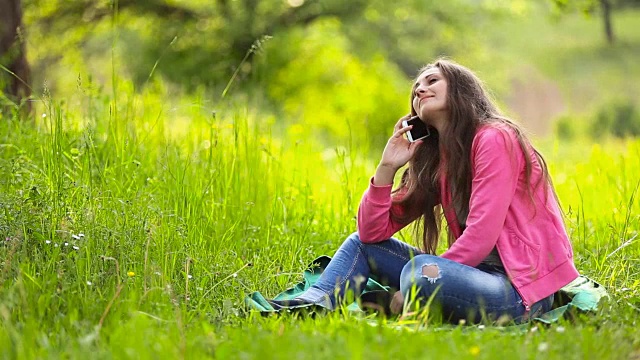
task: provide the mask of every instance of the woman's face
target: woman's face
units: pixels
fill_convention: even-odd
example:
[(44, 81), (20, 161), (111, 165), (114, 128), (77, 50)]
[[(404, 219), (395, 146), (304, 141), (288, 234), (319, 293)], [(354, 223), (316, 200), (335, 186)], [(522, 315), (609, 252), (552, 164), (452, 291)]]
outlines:
[(435, 67), (426, 70), (418, 76), (413, 89), (413, 98), (412, 105), (415, 112), (423, 121), (428, 123), (432, 120), (443, 117), (448, 109), (447, 98), (447, 82), (439, 68)]

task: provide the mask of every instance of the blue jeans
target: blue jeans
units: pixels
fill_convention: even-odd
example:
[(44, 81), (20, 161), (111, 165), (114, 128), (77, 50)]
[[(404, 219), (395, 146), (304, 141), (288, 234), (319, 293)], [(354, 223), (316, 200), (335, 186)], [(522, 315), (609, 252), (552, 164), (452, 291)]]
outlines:
[(333, 310), (350, 290), (357, 297), (364, 288), (369, 277), (373, 276), (382, 283), (400, 291), (406, 298), (415, 288), (417, 299), (423, 303), (432, 297), (435, 303), (440, 305), (444, 319), (456, 323), (462, 319), (476, 323), (484, 320), (495, 320), (505, 315), (520, 323), (528, 318), (550, 310), (553, 302), (553, 295), (532, 305), (530, 313), (526, 315), (526, 310), (521, 298), (501, 268), (482, 264), (475, 268), (433, 255), (423, 254), (420, 250), (394, 238), (373, 244), (365, 244), (360, 241), (358, 234), (354, 233), (344, 241), (317, 282), (297, 299), (321, 305)]

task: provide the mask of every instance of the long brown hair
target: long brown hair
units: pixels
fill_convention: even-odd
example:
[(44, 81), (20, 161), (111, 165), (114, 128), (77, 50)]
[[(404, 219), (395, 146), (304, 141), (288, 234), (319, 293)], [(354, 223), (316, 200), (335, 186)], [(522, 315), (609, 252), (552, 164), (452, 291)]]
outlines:
[[(543, 182), (551, 184), (546, 163), (540, 154), (531, 146), (522, 129), (502, 114), (492, 101), (479, 78), (467, 68), (447, 59), (440, 59), (422, 68), (418, 75), (431, 68), (438, 68), (448, 84), (446, 103), (448, 105), (449, 119), (442, 135), (432, 128), (432, 135), (424, 140), (415, 153), (403, 175), (400, 187), (394, 191), (394, 202), (409, 210), (405, 212), (405, 217), (421, 216), (423, 221), (417, 223), (416, 232), (418, 236), (422, 235), (422, 246), (424, 251), (435, 255), (438, 244), (442, 211), (441, 207), (436, 205), (440, 203), (440, 177), (443, 173), (452, 197), (452, 205), (458, 214), (468, 214), (472, 180), (471, 151), (473, 140), (478, 128), (485, 124), (499, 124), (511, 128), (516, 135), (520, 147), (525, 156), (525, 180), (530, 186), (527, 190), (530, 199), (533, 203), (533, 190)], [(542, 175), (535, 183), (531, 185), (532, 153), (541, 167)], [(449, 246), (455, 241), (449, 232)], [(410, 105), (416, 95), (412, 89)], [(441, 167), (441, 156), (447, 158)], [(416, 115), (415, 110), (411, 104), (411, 114)], [(399, 220), (399, 216), (393, 215)]]

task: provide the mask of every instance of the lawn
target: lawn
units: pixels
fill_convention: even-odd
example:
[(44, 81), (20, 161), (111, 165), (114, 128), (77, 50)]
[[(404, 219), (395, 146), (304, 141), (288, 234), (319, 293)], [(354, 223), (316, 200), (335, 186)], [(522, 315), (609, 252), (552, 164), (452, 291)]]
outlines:
[[(354, 216), (360, 196), (376, 163), (347, 147), (330, 151), (287, 134), (278, 139), (268, 133), (271, 126), (248, 112), (235, 109), (221, 112), (214, 118), (204, 111), (192, 111), (180, 134), (157, 120), (160, 110), (149, 100), (133, 98), (119, 105), (130, 111), (110, 114), (108, 103), (95, 106), (97, 112), (83, 120), (68, 106), (50, 105), (35, 122), (2, 121), (0, 145), (1, 191), (2, 271), (0, 340), (4, 357), (32, 358), (94, 355), (101, 358), (140, 357), (299, 358), (400, 358), (418, 356), (493, 358), (505, 354), (521, 358), (626, 358), (638, 356), (640, 341), (636, 328), (639, 294), (637, 231), (639, 227), (637, 194), (640, 169), (640, 141), (610, 141), (601, 145), (546, 141), (538, 144), (547, 157), (565, 212), (579, 270), (608, 287), (613, 300), (602, 307), (602, 312), (573, 322), (523, 330), (462, 326), (443, 329), (437, 321), (417, 317), (401, 326), (378, 317), (337, 313), (313, 318), (263, 317), (245, 311), (242, 298), (256, 289), (269, 297), (300, 280), (300, 273), (316, 255), (330, 254), (355, 227)], [(90, 118), (109, 118), (99, 125)]]

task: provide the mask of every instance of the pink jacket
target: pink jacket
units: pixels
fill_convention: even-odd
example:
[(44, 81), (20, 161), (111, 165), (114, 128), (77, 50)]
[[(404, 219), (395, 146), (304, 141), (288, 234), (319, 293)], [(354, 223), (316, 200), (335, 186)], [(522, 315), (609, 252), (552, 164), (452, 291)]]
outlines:
[[(543, 181), (532, 194), (535, 201), (532, 205), (525, 180), (524, 154), (520, 148), (514, 131), (506, 126), (487, 125), (478, 130), (472, 144), (472, 188), (466, 229), (462, 232), (451, 202), (451, 195), (443, 178), (441, 178), (441, 202), (449, 228), (456, 240), (442, 257), (473, 267), (478, 266), (488, 255), (495, 246), (512, 283), (521, 296), (526, 307), (552, 294), (579, 276), (573, 262), (573, 252), (563, 222), (561, 212), (550, 187)], [(406, 223), (395, 222), (390, 216), (392, 211), (397, 214), (406, 212), (400, 206), (391, 204), (391, 185), (377, 187), (371, 183), (361, 201), (358, 213), (358, 231), (362, 243), (373, 243), (386, 240), (413, 220)], [(532, 159), (531, 182), (535, 184), (543, 174), (540, 165), (530, 149), (528, 156)]]

